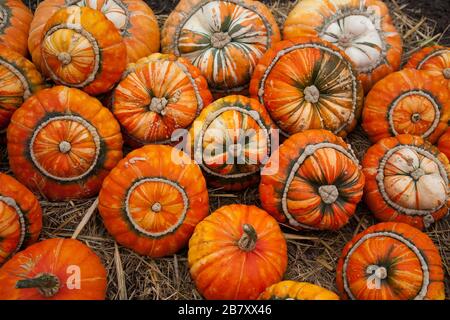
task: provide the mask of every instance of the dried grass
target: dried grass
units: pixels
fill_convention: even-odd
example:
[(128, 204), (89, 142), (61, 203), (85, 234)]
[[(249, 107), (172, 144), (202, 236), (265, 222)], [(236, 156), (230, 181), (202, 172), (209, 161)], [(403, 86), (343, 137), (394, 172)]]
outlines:
[[(96, 211), (90, 219), (84, 219), (95, 199), (89, 199), (62, 203), (41, 202), (44, 212), (44, 228), (40, 239), (59, 237), (71, 237), (74, 233), (100, 256), (108, 271), (108, 285), (107, 298), (112, 299), (197, 299), (201, 298), (190, 278), (187, 263), (186, 250), (172, 256), (159, 259), (153, 259), (140, 256), (125, 248), (118, 246), (105, 230)], [(285, 278), (295, 280), (312, 282), (335, 291), (335, 266), (343, 247), (354, 235), (375, 223), (364, 204), (360, 204), (357, 215), (340, 232), (296, 232), (287, 227), (283, 227), (287, 239), (289, 251), (289, 264)], [(388, 3), (397, 27), (403, 35), (406, 54), (405, 58), (411, 53), (428, 44), (439, 41), (442, 35), (435, 33), (436, 24), (428, 18), (417, 20), (404, 13), (410, 8), (400, 0), (389, 0)], [(433, 226), (427, 233), (439, 247), (446, 271), (446, 291), (450, 294), (450, 223), (447, 218)], [(255, 187), (240, 193), (224, 193), (219, 190), (210, 190), (211, 212), (223, 205), (233, 203), (254, 204), (259, 205), (258, 193)], [(360, 160), (370, 143), (359, 126), (348, 138)], [(281, 26), (294, 2), (278, 0), (274, 1), (266, 1)], [(176, 1), (158, 1), (159, 7), (155, 9), (161, 24)], [(9, 172), (5, 148), (0, 151), (0, 168), (2, 172)]]

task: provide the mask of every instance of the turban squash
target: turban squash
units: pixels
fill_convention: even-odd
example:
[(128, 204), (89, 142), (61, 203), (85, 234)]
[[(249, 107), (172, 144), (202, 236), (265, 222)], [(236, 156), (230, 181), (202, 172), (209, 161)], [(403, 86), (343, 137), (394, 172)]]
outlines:
[(0, 300), (104, 300), (106, 294), (107, 278), (107, 272), (98, 256), (88, 247), (76, 239), (60, 239), (56, 238), (42, 241), (35, 244), (20, 252), (2, 266), (0, 270)]
[(281, 280), (286, 269), (287, 261), (287, 251), (286, 242), (276, 221), (264, 211), (254, 206), (234, 204), (221, 207), (197, 225), (193, 235), (189, 242), (188, 261), (191, 275), (200, 293), (207, 299), (227, 300), (232, 299), (255, 299), (269, 286)]
[(22, 56), (14, 51), (4, 46), (0, 45), (0, 130), (5, 129), (8, 125), (13, 112), (28, 98), (34, 93), (44, 87), (43, 79), (32, 63)]
[(444, 273), (439, 253), (432, 241), (426, 234), (415, 228), (403, 223), (385, 222), (370, 227), (353, 238), (344, 248), (337, 266), (337, 287), (344, 299), (359, 300), (443, 300), (445, 296), (444, 282)]
[(383, 138), (403, 134), (419, 135), (434, 144), (447, 128), (450, 117), (450, 87), (445, 86), (426, 72), (413, 69), (404, 69), (397, 72), (392, 73), (375, 84), (365, 99), (362, 126), (373, 143)]
[(101, 105), (98, 100), (77, 89), (59, 86), (48, 89), (43, 89), (28, 99), (14, 114), (7, 132), (7, 143), (10, 166), (17, 179), (33, 190), (52, 200), (60, 200), (95, 196), (100, 189), (103, 179), (122, 157), (122, 138), (119, 125), (109, 110)]
[(148, 145), (129, 153), (111, 172), (104, 182), (99, 198), (99, 211), (107, 229), (117, 242), (143, 255), (158, 257), (174, 254), (186, 245), (193, 231), (196, 224), (208, 215), (208, 195), (205, 182), (200, 169), (187, 155), (178, 149), (162, 145)]
[(425, 228), (447, 215), (450, 202), (449, 191), (450, 164), (446, 156), (435, 147), (418, 136), (403, 134), (396, 137), (384, 138), (368, 149), (362, 163), (366, 182), (364, 194), (366, 203), (375, 216), (380, 220), (406, 223), (421, 229)]
[(258, 298), (260, 300), (339, 300), (339, 297), (333, 292), (316, 285), (304, 282), (300, 282), (287, 280), (275, 284), (267, 288)]
[(250, 94), (267, 108), (272, 118), (286, 136), (308, 129), (326, 129), (343, 137), (354, 128), (359, 117), (363, 101), (363, 91), (355, 68), (344, 52), (336, 47), (317, 38), (306, 37), (277, 43), (263, 56), (256, 68), (250, 84)]
[(25, 56), (28, 54), (27, 39), (31, 21), (32, 21), (33, 15), (30, 9), (20, 0), (0, 0), (0, 44), (8, 47), (19, 54)]
[(47, 22), (43, 30), (41, 42), (41, 50), (43, 69), (43, 73), (59, 84), (81, 89), (92, 95), (96, 95), (109, 91), (121, 77), (126, 65), (127, 54), (125, 45), (119, 32), (112, 23), (99, 11), (86, 7), (71, 6), (58, 10)]
[(38, 68), (42, 68), (41, 43), (45, 25), (51, 16), (61, 8), (73, 5), (95, 9), (103, 13), (114, 25), (119, 31), (122, 37), (126, 47), (128, 62), (134, 62), (141, 58), (159, 50), (160, 42), (160, 33), (156, 17), (151, 9), (144, 1), (138, 0), (43, 0), (37, 7), (30, 27), (30, 31), (28, 39), (28, 44), (32, 59)]
[(0, 266), (10, 257), (22, 248), (27, 246), (33, 243), (37, 240), (42, 227), (42, 211), (38, 201), (32, 192), (13, 178), (0, 172)]
[(433, 45), (435, 46), (426, 47), (412, 55), (404, 67), (409, 68), (415, 68), (415, 69), (427, 71), (441, 80), (450, 88), (450, 48), (437, 45)]
[(169, 52), (189, 59), (195, 66), (199, 68), (208, 81), (210, 89), (218, 96), (222, 96), (233, 93), (237, 94), (245, 92), (257, 61), (272, 44), (280, 40), (280, 32), (273, 16), (266, 6), (258, 1), (246, 0), (181, 0), (177, 6), (168, 17), (163, 28), (161, 43), (163, 52)]
[(132, 145), (141, 145), (151, 143), (165, 143), (171, 141), (171, 137), (175, 130), (189, 127), (196, 117), (205, 106), (213, 101), (205, 79), (200, 73), (198, 69), (193, 66), (185, 58), (178, 58), (173, 55), (168, 55), (156, 53), (140, 60), (135, 64), (129, 65), (125, 76), (113, 91), (112, 102), (112, 110), (122, 127), (125, 136)]
[(274, 126), (266, 110), (257, 100), (237, 95), (232, 95), (217, 100), (205, 108), (194, 122), (189, 132), (188, 150), (205, 172), (208, 182), (211, 186), (228, 190), (241, 190), (259, 181), (259, 170), (270, 154)]
[(350, 147), (340, 138), (325, 130), (309, 130), (290, 136), (271, 156), (261, 173), (261, 179), (259, 190), (262, 207), (275, 217), (279, 222), (286, 223), (299, 230), (304, 229), (325, 229), (336, 230), (346, 224), (355, 211), (356, 207), (362, 196), (364, 184), (364, 176), (361, 171), (357, 160)]
[(303, 0), (298, 3), (289, 14), (285, 22), (283, 33), (284, 39), (290, 39), (302, 36), (317, 36), (340, 47), (350, 58), (355, 64), (366, 93), (370, 90), (372, 85), (390, 73), (399, 69), (401, 61), (402, 49), (402, 43), (401, 38), (392, 21), (387, 7), (382, 1), (376, 0)]

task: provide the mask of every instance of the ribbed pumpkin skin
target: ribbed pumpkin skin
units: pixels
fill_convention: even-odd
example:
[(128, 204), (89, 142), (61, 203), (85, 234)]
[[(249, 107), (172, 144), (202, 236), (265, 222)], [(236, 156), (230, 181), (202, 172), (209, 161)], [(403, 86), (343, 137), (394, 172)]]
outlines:
[(446, 156), (428, 142), (419, 137), (403, 134), (396, 137), (384, 138), (368, 149), (362, 161), (363, 171), (366, 178), (366, 183), (364, 193), (366, 203), (376, 218), (382, 221), (392, 221), (406, 223), (418, 228), (422, 229), (441, 219), (446, 216), (450, 205), (449, 190), (450, 164)]
[(434, 78), (427, 72), (410, 69), (404, 69), (397, 72), (392, 73), (376, 83), (367, 96), (365, 100), (362, 119), (362, 126), (372, 142), (376, 142), (380, 139), (401, 134), (408, 134), (420, 136), (434, 144), (447, 128), (450, 117), (450, 89), (440, 81)]
[(258, 300), (339, 300), (339, 296), (333, 292), (316, 285), (310, 283), (293, 281), (289, 280), (285, 280), (275, 284), (267, 288), (258, 298)]
[(345, 225), (354, 213), (363, 193), (364, 177), (359, 167), (358, 162), (351, 149), (342, 139), (325, 130), (309, 130), (290, 136), (271, 156), (261, 173), (261, 179), (259, 190), (262, 207), (280, 222), (287, 223), (298, 230), (305, 229), (336, 230)]
[(447, 129), (445, 133), (441, 136), (438, 142), (437, 146), (440, 152), (441, 152), (444, 154), (450, 159), (450, 129)]
[(42, 227), (42, 211), (38, 201), (32, 192), (13, 178), (0, 172), (0, 266), (17, 251), (33, 243), (37, 240)]
[(412, 55), (406, 64), (404, 68), (415, 68), (415, 69), (427, 71), (434, 76), (438, 77), (441, 80), (450, 88), (450, 48), (437, 45), (433, 45), (435, 46), (426, 47), (417, 52)]
[(50, 89), (43, 89), (27, 100), (14, 114), (7, 131), (8, 151), (10, 166), (18, 180), (34, 191), (38, 192), (52, 201), (90, 197), (96, 195), (100, 189), (102, 181), (122, 157), (122, 138), (119, 125), (109, 110), (101, 105), (98, 100), (77, 89), (60, 86), (56, 86)]
[(31, 95), (44, 87), (43, 79), (32, 63), (21, 55), (12, 50), (0, 44), (0, 130), (6, 128), (14, 111)]
[[(441, 300), (445, 299), (444, 274), (441, 258), (436, 247), (430, 238), (424, 233), (404, 223), (385, 222), (372, 226), (355, 236), (344, 248), (337, 266), (336, 283), (343, 299), (372, 300), (410, 300), (414, 299), (427, 300)], [(379, 268), (384, 268), (383, 273)]]
[(340, 136), (346, 136), (355, 126), (360, 115), (363, 101), (363, 90), (354, 66), (345, 53), (336, 47), (317, 38), (303, 37), (277, 43), (267, 52), (259, 62), (252, 77), (250, 85), (250, 94), (267, 108), (272, 118), (286, 136), (309, 129), (327, 129)]
[(283, 39), (291, 39), (302, 36), (318, 36), (325, 40), (337, 45), (347, 53), (355, 64), (366, 94), (375, 83), (390, 73), (399, 69), (402, 55), (402, 40), (393, 23), (387, 7), (382, 1), (376, 0), (301, 0), (290, 12), (285, 22), (283, 32)]
[(190, 60), (195, 66), (199, 68), (208, 81), (209, 86), (217, 98), (230, 94), (245, 94), (253, 71), (259, 59), (272, 44), (280, 40), (280, 33), (276, 22), (269, 9), (263, 4), (258, 1), (246, 0), (230, 0), (226, 1), (218, 0), (181, 0), (177, 6), (171, 13), (166, 21), (162, 31), (161, 46), (164, 53), (173, 53), (178, 56), (182, 56)]
[(201, 75), (199, 70), (193, 66), (185, 58), (178, 58), (173, 55), (168, 55), (156, 53), (140, 60), (135, 64), (130, 64), (127, 69), (126, 75), (114, 89), (112, 99), (112, 111), (121, 124), (124, 134), (131, 145), (138, 146), (150, 143), (169, 143), (174, 130), (188, 128), (203, 108), (212, 102), (212, 96), (208, 89), (206, 79)]
[(125, 44), (119, 32), (111, 21), (106, 18), (101, 12), (87, 7), (70, 6), (58, 10), (47, 22), (43, 30), (41, 41), (42, 69), (44, 74), (48, 76), (56, 83), (81, 89), (93, 96), (109, 91), (117, 81), (119, 81), (126, 67), (127, 55)]
[(271, 130), (275, 128), (266, 110), (257, 100), (238, 95), (232, 95), (217, 100), (205, 108), (195, 120), (189, 132), (189, 138), (187, 148), (204, 171), (209, 185), (226, 190), (241, 190), (258, 182), (259, 178), (259, 170), (271, 152)]
[[(20, 252), (7, 262), (3, 266), (0, 270), (0, 300), (104, 300), (106, 295), (107, 278), (107, 272), (100, 259), (89, 247), (77, 240), (73, 239), (60, 239), (56, 238), (42, 241), (35, 244)], [(48, 273), (52, 274), (58, 278), (60, 283), (59, 291), (54, 295), (50, 297), (46, 297), (35, 288), (17, 289), (16, 284), (20, 280), (33, 278), (43, 273)], [(68, 286), (74, 284), (74, 269), (79, 267), (79, 273), (80, 279), (79, 288)]]
[(27, 56), (28, 52), (27, 41), (28, 34), (33, 15), (30, 9), (20, 0), (0, 0), (0, 15), (1, 19), (0, 26), (0, 44), (8, 47), (22, 56)]
[(41, 54), (41, 40), (43, 33), (44, 26), (52, 15), (62, 8), (71, 5), (76, 5), (82, 7), (87, 7), (101, 11), (115, 26), (120, 32), (126, 45), (128, 62), (134, 62), (159, 50), (160, 42), (160, 34), (158, 24), (155, 16), (152, 10), (144, 1), (138, 0), (78, 0), (73, 1), (65, 0), (46, 0), (39, 3), (37, 7), (30, 27), (30, 31), (28, 39), (28, 45), (33, 61), (38, 68), (43, 68)]
[[(233, 204), (221, 207), (198, 224), (189, 243), (188, 261), (191, 275), (200, 293), (207, 299), (215, 299), (219, 300), (230, 299), (255, 299), (269, 286), (281, 280), (286, 269), (287, 261), (287, 253), (286, 242), (276, 221), (264, 211), (256, 207), (237, 204)], [(246, 223), (255, 229), (257, 235), (256, 246), (251, 251), (244, 251), (239, 246), (239, 241), (244, 235), (243, 227)]]
[(187, 244), (196, 224), (208, 215), (208, 195), (205, 182), (200, 169), (186, 154), (172, 147), (161, 145), (148, 145), (129, 153), (111, 172), (104, 182), (99, 198), (99, 211), (107, 229), (117, 242), (143, 255), (158, 257), (174, 254)]

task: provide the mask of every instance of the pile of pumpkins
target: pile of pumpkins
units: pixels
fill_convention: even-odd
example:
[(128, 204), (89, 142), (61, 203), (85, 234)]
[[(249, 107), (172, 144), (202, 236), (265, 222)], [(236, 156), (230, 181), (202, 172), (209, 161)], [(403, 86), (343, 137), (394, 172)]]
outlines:
[[(33, 14), (20, 0), (0, 1), (0, 128), (6, 132), (9, 163), (15, 178), (0, 173), (0, 287), (0, 299), (105, 299), (107, 280), (106, 269), (92, 250), (76, 239), (50, 239), (37, 242), (42, 226), (42, 212), (36, 194), (52, 202), (98, 196), (98, 209), (105, 226), (118, 243), (144, 256), (157, 257), (172, 255), (187, 245), (190, 272), (200, 294), (208, 299), (445, 299), (444, 274), (439, 250), (422, 230), (448, 215), (449, 198), (450, 157), (450, 48), (435, 45), (416, 51), (401, 71), (402, 41), (391, 20), (387, 6), (380, 0), (301, 0), (288, 15), (282, 34), (268, 7), (256, 0), (181, 0), (165, 22), (161, 35), (154, 13), (143, 0), (43, 0)], [(367, 206), (380, 222), (359, 233), (344, 247), (336, 271), (337, 294), (313, 284), (282, 280), (287, 266), (287, 246), (279, 222), (298, 230), (338, 230), (352, 217), (363, 196)], [(226, 205), (209, 214), (208, 186), (238, 192), (259, 183), (261, 208), (240, 204)], [(372, 143), (360, 164), (345, 136), (360, 122)], [(134, 150), (123, 156), (123, 142)]]

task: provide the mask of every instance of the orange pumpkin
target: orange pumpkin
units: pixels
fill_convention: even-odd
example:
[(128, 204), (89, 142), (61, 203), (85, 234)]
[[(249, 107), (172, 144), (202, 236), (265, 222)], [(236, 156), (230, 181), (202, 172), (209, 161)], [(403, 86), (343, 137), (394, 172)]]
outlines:
[(450, 128), (446, 130), (446, 131), (440, 138), (438, 142), (437, 146), (440, 152), (444, 154), (450, 159)]
[(42, 241), (31, 246), (17, 254), (0, 268), (0, 300), (104, 300), (106, 295), (107, 275), (106, 270), (98, 256), (87, 246), (75, 239), (59, 239), (55, 238)]
[(267, 7), (258, 1), (248, 0), (235, 0), (231, 1), (215, 0), (181, 0), (166, 21), (162, 31), (162, 49), (165, 53), (169, 52), (189, 59), (195, 66), (199, 68), (208, 81), (211, 90), (219, 96), (235, 93), (245, 93), (253, 71), (259, 59), (272, 44), (280, 40), (280, 33), (276, 21)]
[(0, 0), (0, 44), (8, 47), (19, 54), (25, 56), (28, 54), (27, 39), (31, 21), (32, 21), (33, 15), (30, 9), (20, 0)]
[(387, 221), (404, 222), (420, 229), (428, 227), (434, 222), (439, 220), (447, 215), (450, 203), (449, 190), (450, 165), (447, 157), (436, 148), (418, 136), (404, 134), (396, 137), (384, 138), (368, 149), (362, 162), (366, 183), (364, 192), (366, 204), (378, 220)]
[(31, 191), (30, 191), (16, 180), (6, 174), (0, 173), (0, 266), (10, 257), (22, 248), (34, 243), (37, 239), (42, 228), (42, 211), (38, 201)]
[(259, 296), (258, 300), (339, 300), (339, 297), (333, 292), (316, 285), (304, 282), (298, 282), (289, 280), (285, 280), (275, 284), (269, 287)]
[(205, 108), (194, 122), (189, 132), (189, 143), (187, 148), (195, 159), (205, 172), (208, 182), (211, 186), (228, 190), (241, 190), (258, 182), (260, 168), (267, 159), (270, 153), (273, 124), (266, 110), (256, 100), (234, 94), (217, 100)]
[(141, 145), (151, 143), (166, 143), (171, 141), (171, 137), (175, 130), (189, 127), (195, 118), (205, 106), (212, 102), (212, 96), (208, 89), (206, 81), (197, 68), (193, 67), (185, 58), (178, 58), (173, 55), (166, 55), (157, 53), (141, 59), (135, 64), (130, 64), (125, 76), (114, 90), (112, 97), (112, 110), (122, 127), (124, 134), (132, 145)]
[(77, 89), (60, 86), (56, 86), (50, 89), (43, 89), (27, 100), (14, 114), (7, 132), (9, 164), (17, 179), (33, 190), (52, 200), (60, 200), (95, 196), (100, 189), (103, 179), (122, 157), (122, 138), (119, 125), (109, 110), (101, 105), (98, 100)]
[(8, 125), (13, 112), (31, 95), (44, 87), (43, 79), (32, 63), (22, 56), (14, 51), (4, 46), (0, 45), (0, 130), (5, 129)]
[(327, 129), (343, 137), (354, 128), (360, 115), (363, 99), (363, 91), (356, 71), (344, 52), (335, 47), (317, 38), (298, 38), (298, 39), (279, 42), (264, 55), (257, 66), (250, 85), (250, 93), (252, 97), (258, 99), (268, 110), (272, 118), (286, 136), (309, 129)]
[(357, 160), (350, 147), (340, 138), (325, 130), (308, 130), (292, 136), (283, 143), (277, 151), (273, 153), (261, 173), (261, 181), (259, 190), (262, 207), (275, 217), (279, 222), (286, 223), (299, 230), (304, 229), (324, 229), (335, 230), (341, 228), (355, 212), (356, 207), (362, 196), (364, 183), (364, 176), (361, 171)]
[(283, 32), (284, 39), (290, 39), (302, 36), (317, 36), (338, 46), (348, 55), (355, 64), (366, 93), (371, 89), (372, 85), (390, 73), (399, 69), (402, 55), (402, 40), (391, 19), (388, 8), (382, 1), (376, 0), (301, 0), (289, 14), (285, 22)]
[(99, 11), (85, 7), (71, 6), (59, 10), (48, 20), (43, 30), (41, 42), (42, 68), (44, 73), (56, 83), (81, 89), (92, 95), (98, 95), (111, 89), (115, 83), (119, 81), (126, 66), (127, 55), (125, 45), (119, 32), (111, 21), (110, 21)]
[(450, 117), (450, 89), (435, 79), (427, 72), (410, 69), (405, 69), (393, 73), (376, 83), (367, 96), (364, 104), (362, 126), (373, 143), (383, 138), (403, 134), (419, 135), (434, 144), (447, 128)]
[(95, 9), (103, 13), (107, 19), (111, 21), (120, 32), (123, 38), (127, 51), (128, 62), (134, 62), (141, 58), (159, 50), (160, 42), (160, 33), (156, 17), (150, 7), (143, 0), (46, 0), (39, 3), (37, 7), (30, 27), (30, 31), (28, 39), (28, 46), (34, 63), (40, 68), (42, 67), (41, 48), (41, 40), (43, 35), (44, 27), (50, 17), (60, 9), (67, 6), (73, 5)]
[(281, 280), (286, 269), (287, 261), (287, 251), (286, 242), (276, 221), (264, 211), (254, 206), (234, 204), (221, 207), (197, 225), (193, 235), (189, 242), (188, 261), (191, 275), (200, 293), (207, 299), (255, 299), (269, 286)]
[(444, 278), (444, 273), (440, 256), (436, 247), (428, 236), (415, 228), (403, 223), (386, 222), (372, 226), (357, 235), (345, 246), (337, 266), (337, 287), (344, 299), (363, 300), (440, 300), (445, 299)]
[(208, 215), (208, 195), (205, 182), (200, 169), (188, 156), (178, 149), (162, 145), (149, 145), (130, 152), (111, 172), (104, 182), (99, 198), (99, 211), (107, 229), (117, 242), (143, 255), (158, 257), (174, 254), (186, 245), (197, 223)]
[(437, 45), (433, 45), (435, 46), (426, 47), (412, 55), (404, 67), (409, 68), (415, 68), (415, 69), (427, 71), (434, 76), (438, 77), (441, 80), (450, 88), (450, 48)]

